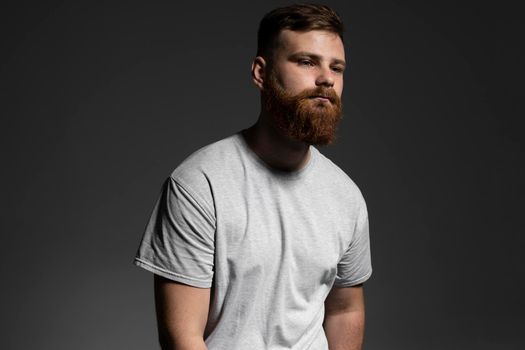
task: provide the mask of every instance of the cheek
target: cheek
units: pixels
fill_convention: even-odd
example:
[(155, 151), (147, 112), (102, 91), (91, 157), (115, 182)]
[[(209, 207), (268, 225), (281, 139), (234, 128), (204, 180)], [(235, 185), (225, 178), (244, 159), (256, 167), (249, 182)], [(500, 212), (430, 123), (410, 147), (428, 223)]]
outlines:
[(303, 74), (296, 74), (287, 78), (284, 82), (285, 87), (290, 93), (294, 94), (298, 94), (306, 89), (310, 89), (315, 88), (315, 79), (311, 77), (307, 74), (301, 73)]
[(341, 78), (335, 81), (337, 82), (334, 84), (334, 88), (336, 92), (339, 97), (342, 97), (342, 93), (344, 84), (343, 83), (343, 79)]
[(286, 91), (291, 94), (298, 94), (306, 89), (310, 89), (315, 88), (315, 78), (314, 74), (309, 71), (296, 66), (294, 63), (288, 63), (287, 63), (277, 67), (276, 74), (277, 80), (281, 87)]
[(343, 90), (343, 85), (338, 85), (340, 86), (336, 87), (336, 92), (337, 94), (341, 99)]

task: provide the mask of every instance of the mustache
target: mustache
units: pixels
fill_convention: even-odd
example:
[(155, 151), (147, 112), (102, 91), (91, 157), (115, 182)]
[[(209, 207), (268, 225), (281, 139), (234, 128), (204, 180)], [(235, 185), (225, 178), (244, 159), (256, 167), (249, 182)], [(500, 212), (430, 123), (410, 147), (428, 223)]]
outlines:
[(339, 98), (334, 90), (330, 88), (322, 87), (315, 87), (317, 88), (308, 89), (301, 92), (297, 97), (300, 99), (309, 99), (317, 97), (321, 97), (329, 99), (330, 102), (334, 103), (339, 100)]

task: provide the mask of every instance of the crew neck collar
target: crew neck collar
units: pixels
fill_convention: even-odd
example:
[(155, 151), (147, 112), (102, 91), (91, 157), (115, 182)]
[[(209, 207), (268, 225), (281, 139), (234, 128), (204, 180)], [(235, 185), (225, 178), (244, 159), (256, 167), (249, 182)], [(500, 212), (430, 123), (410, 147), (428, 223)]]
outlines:
[(272, 167), (259, 157), (255, 152), (248, 144), (242, 133), (243, 130), (239, 130), (234, 136), (235, 139), (251, 160), (258, 166), (263, 168), (267, 171), (279, 178), (293, 180), (303, 178), (306, 174), (310, 172), (317, 158), (317, 150), (314, 146), (310, 145), (309, 148), (310, 158), (307, 164), (300, 169), (291, 171), (282, 170)]

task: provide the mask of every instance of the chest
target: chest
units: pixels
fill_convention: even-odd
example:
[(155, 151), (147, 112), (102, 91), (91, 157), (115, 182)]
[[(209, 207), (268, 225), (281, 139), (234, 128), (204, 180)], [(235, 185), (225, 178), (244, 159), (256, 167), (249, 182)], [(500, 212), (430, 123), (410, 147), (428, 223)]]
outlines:
[(319, 186), (299, 186), (288, 183), (271, 183), (253, 184), (247, 183), (229, 189), (216, 203), (217, 219), (216, 246), (218, 259), (223, 259), (223, 265), (227, 265), (229, 277), (259, 274), (263, 276), (285, 276), (289, 279), (296, 279), (295, 284), (322, 283), (329, 284), (335, 278), (337, 263), (351, 241), (353, 226), (353, 218), (347, 204), (330, 188)]

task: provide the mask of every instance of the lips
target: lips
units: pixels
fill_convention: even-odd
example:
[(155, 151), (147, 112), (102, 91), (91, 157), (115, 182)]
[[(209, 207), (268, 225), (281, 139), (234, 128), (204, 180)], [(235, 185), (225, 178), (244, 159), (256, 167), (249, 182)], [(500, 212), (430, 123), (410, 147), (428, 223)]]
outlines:
[(324, 95), (316, 95), (309, 97), (313, 99), (316, 98), (321, 98), (326, 99), (330, 101), (332, 101), (332, 98), (330, 96)]

